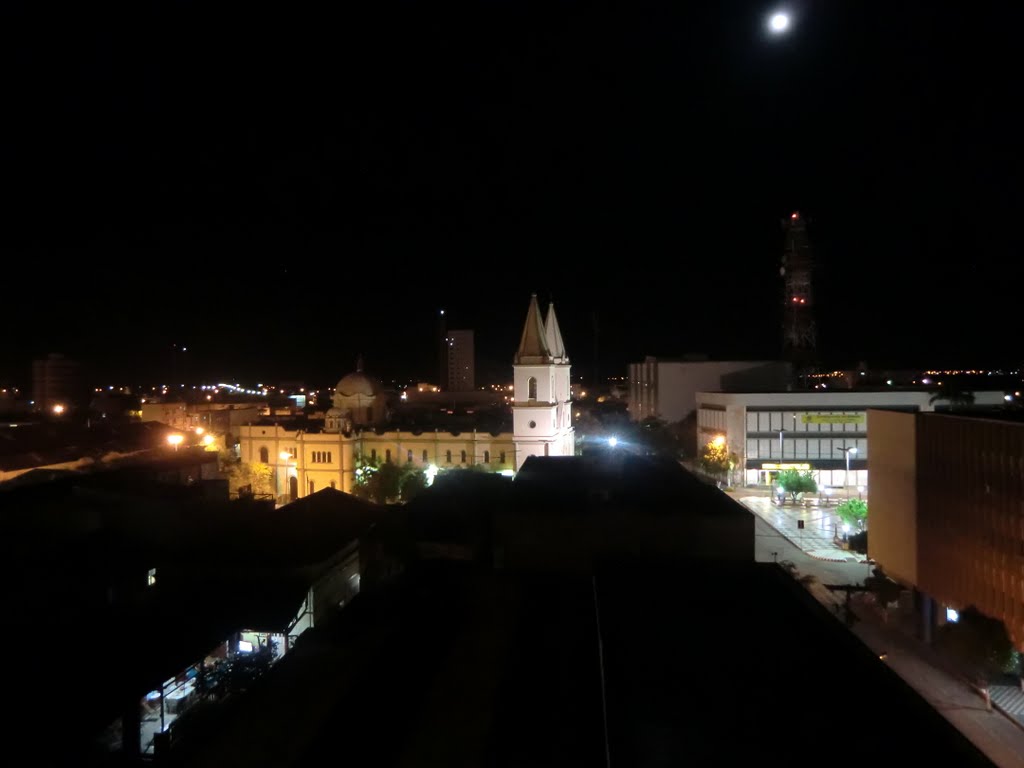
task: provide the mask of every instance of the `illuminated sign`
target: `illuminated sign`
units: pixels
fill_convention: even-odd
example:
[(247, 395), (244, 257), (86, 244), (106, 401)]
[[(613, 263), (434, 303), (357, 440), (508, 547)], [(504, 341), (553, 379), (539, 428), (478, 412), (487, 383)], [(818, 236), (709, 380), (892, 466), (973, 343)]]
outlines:
[(801, 422), (805, 424), (864, 424), (866, 419), (866, 414), (862, 413), (856, 414), (802, 414), (801, 418)]
[(808, 463), (762, 463), (762, 469), (767, 470), (810, 470), (812, 466)]

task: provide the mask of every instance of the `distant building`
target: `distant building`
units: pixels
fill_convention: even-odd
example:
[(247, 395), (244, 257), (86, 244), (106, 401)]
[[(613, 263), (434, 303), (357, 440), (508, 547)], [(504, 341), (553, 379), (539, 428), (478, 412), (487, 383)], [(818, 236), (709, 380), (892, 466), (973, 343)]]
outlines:
[(1024, 576), (1021, 565), (1024, 549), (1024, 422), (931, 413), (909, 414), (870, 410), (873, 452), (868, 464), (873, 478), (869, 494), (869, 554), (890, 578), (917, 592), (923, 638), (930, 639), (934, 627), (957, 617), (957, 612), (972, 606), (984, 614), (1003, 621), (1017, 648), (1024, 649)]
[(724, 389), (723, 378), (731, 374), (745, 374), (746, 380), (738, 385), (753, 389), (764, 388), (784, 389), (790, 380), (791, 371), (788, 364), (770, 361), (736, 361), (670, 360), (647, 356), (643, 362), (629, 365), (628, 388), (628, 408), (630, 416), (635, 422), (650, 418), (659, 418), (670, 424), (681, 422), (693, 414), (697, 406), (695, 395), (698, 391), (719, 390)]
[(447, 332), (447, 357), (448, 389), (452, 391), (471, 391), (475, 389), (474, 334), (473, 330), (452, 330)]
[(84, 387), (78, 362), (58, 354), (51, 353), (45, 358), (34, 360), (32, 364), (32, 399), (37, 410), (53, 412), (55, 408), (70, 409), (82, 405), (87, 393)]
[[(278, 498), (284, 503), (328, 487), (352, 493), (360, 459), (437, 469), (483, 467), (492, 471), (516, 471), (530, 455), (559, 456), (575, 454), (575, 433), (570, 419), (569, 363), (553, 306), (548, 307), (547, 321), (542, 320), (535, 294), (531, 300), (514, 366), (514, 402), (512, 406), (513, 431), (490, 431), (491, 422), (481, 419), (474, 427), (454, 429), (404, 428), (390, 425), (389, 414), (396, 405), (378, 381), (361, 370), (361, 364), (337, 383), (323, 426), (313, 426), (311, 422), (281, 424), (266, 419), (240, 427), (240, 454), (243, 461), (265, 463), (273, 467)], [(473, 401), (462, 405), (487, 405), (496, 398), (493, 393), (473, 393)], [(444, 392), (419, 394), (426, 404), (435, 398), (443, 405)]]
[[(913, 412), (934, 411), (931, 392), (921, 391), (836, 391), (808, 390), (788, 392), (698, 392), (697, 450), (718, 435), (724, 436), (730, 452), (736, 452), (746, 485), (770, 485), (779, 471), (794, 468), (813, 471), (821, 488), (866, 489), (868, 483), (869, 431), (869, 408)], [(974, 401), (978, 407), (1002, 405), (1004, 394), (1000, 392), (976, 392)]]

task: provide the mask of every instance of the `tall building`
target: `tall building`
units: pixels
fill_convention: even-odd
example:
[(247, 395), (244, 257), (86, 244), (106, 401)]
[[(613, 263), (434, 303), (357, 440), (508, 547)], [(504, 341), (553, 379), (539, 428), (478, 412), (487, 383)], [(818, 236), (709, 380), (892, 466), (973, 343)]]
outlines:
[(78, 363), (59, 354), (50, 353), (46, 358), (34, 360), (32, 366), (32, 399), (37, 409), (51, 412), (56, 407), (69, 408), (82, 405), (85, 394), (81, 379)]
[(447, 380), (447, 390), (459, 392), (471, 391), (475, 390), (474, 335), (473, 330), (452, 330), (447, 333), (446, 346)]
[(546, 322), (542, 317), (536, 294), (532, 294), (527, 316), (513, 364), (514, 374), (513, 432), (516, 449), (516, 468), (521, 467), (528, 456), (571, 456), (575, 454), (575, 434), (571, 419), (570, 366), (553, 305), (549, 303)]
[(1001, 620), (1018, 649), (1024, 649), (1024, 576), (1021, 565), (1024, 554), (1024, 423), (1014, 420), (932, 413), (907, 414), (870, 410), (873, 451), (868, 461), (873, 480), (869, 495), (869, 554), (889, 577), (915, 592), (922, 639), (931, 640), (934, 628), (948, 620), (956, 621), (959, 611), (972, 606), (989, 617)]
[(782, 223), (785, 235), (780, 271), (783, 282), (782, 353), (784, 358), (798, 366), (798, 373), (803, 372), (814, 363), (816, 352), (816, 329), (813, 311), (814, 302), (813, 289), (813, 258), (805, 221), (799, 212), (794, 212)]

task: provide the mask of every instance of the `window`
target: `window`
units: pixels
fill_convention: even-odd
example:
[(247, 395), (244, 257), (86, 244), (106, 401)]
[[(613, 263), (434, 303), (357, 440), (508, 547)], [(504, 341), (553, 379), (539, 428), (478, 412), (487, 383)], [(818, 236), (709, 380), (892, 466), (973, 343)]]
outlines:
[(447, 450), (449, 451), (446, 451), (446, 463), (451, 464), (452, 460), (452, 454), (451, 450)]
[(489, 451), (484, 450), (484, 463), (489, 463), (490, 461), (490, 456)]
[(260, 462), (265, 463), (263, 464), (269, 463), (269, 450), (265, 447), (261, 447), (259, 452), (260, 454)]
[(314, 483), (311, 479), (308, 483), (308, 494), (311, 495), (313, 494), (315, 489)]
[(153, 586), (156, 582), (156, 568), (149, 568), (147, 575), (147, 586)]
[(530, 377), (528, 380), (528, 400), (537, 400), (537, 379), (534, 377)]
[(463, 450), (461, 453), (461, 463), (465, 464), (467, 461), (467, 451)]
[(392, 456), (391, 451), (390, 449), (386, 449), (385, 456), (385, 462), (390, 464), (391, 462)]
[(427, 462), (428, 464), (428, 451), (423, 449), (422, 454), (422, 463), (426, 464)]
[(499, 453), (499, 463), (501, 464), (505, 464), (506, 460), (506, 455), (504, 451), (503, 451)]
[(377, 459), (377, 454), (376, 449), (371, 449), (371, 461), (376, 461)]
[(407, 452), (407, 463), (412, 463), (413, 461), (413, 452), (410, 448)]

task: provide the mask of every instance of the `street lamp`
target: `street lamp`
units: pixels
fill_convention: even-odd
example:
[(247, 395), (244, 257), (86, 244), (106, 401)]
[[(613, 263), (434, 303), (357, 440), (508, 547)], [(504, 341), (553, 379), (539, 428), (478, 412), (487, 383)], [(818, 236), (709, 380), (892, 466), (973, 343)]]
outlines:
[(843, 452), (845, 456), (846, 475), (844, 485), (849, 487), (850, 457), (851, 453), (855, 455), (857, 454), (858, 450), (855, 445), (850, 447), (844, 447), (836, 448), (836, 450)]
[(282, 451), (278, 454), (283, 466), (281, 489), (279, 496), (286, 496), (288, 463), (292, 458), (291, 452), (286, 451)]
[(184, 436), (180, 434), (170, 434), (167, 438), (167, 442), (174, 447), (175, 451), (177, 451), (179, 445), (184, 441)]

